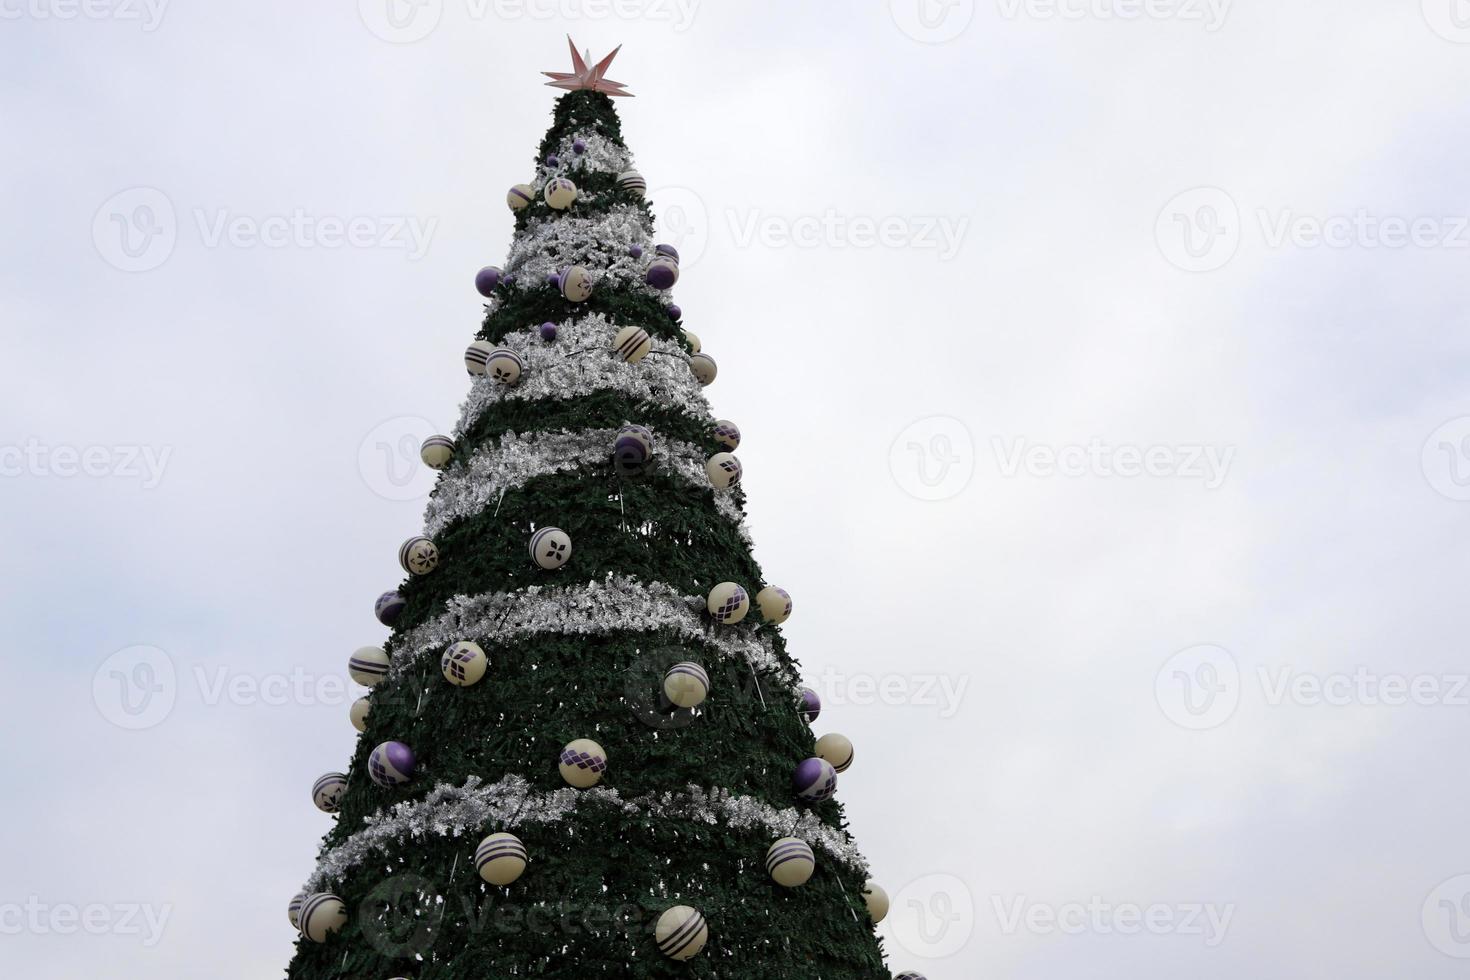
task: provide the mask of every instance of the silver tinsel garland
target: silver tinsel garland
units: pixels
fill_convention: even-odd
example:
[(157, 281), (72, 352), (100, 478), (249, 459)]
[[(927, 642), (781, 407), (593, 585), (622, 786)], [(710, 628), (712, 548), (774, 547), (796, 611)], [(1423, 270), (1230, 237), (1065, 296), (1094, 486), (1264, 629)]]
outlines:
[[(594, 131), (584, 131), (565, 135), (553, 151), (559, 158), (559, 167), (549, 170), (550, 176), (565, 175), (576, 181), (579, 171), (585, 171), (618, 174), (633, 168), (632, 154), (628, 149), (609, 140)], [(581, 139), (585, 144), (584, 152), (580, 155), (573, 152), (572, 145), (576, 139)], [(544, 164), (539, 169), (545, 173), (547, 169)]]
[(665, 583), (641, 583), (628, 577), (614, 576), (605, 581), (576, 586), (531, 586), (521, 591), (489, 593), (475, 596), (455, 596), (446, 602), (446, 612), (404, 633), (391, 647), (390, 676), (396, 678), (417, 668), (425, 659), (436, 661), (445, 647), (460, 640), (493, 641), (538, 634), (589, 635), (628, 631), (670, 630), (725, 657), (746, 662), (759, 671), (775, 673), (793, 698), (800, 691), (800, 681), (793, 668), (778, 656), (769, 640), (736, 627), (710, 627), (701, 615), (707, 599), (701, 596), (685, 596)]
[(518, 383), (511, 388), (486, 377), (475, 378), (453, 435), (460, 437), (489, 406), (503, 400), (547, 400), (579, 397), (603, 390), (615, 390), (634, 399), (669, 406), (700, 420), (714, 420), (701, 386), (689, 368), (687, 351), (673, 342), (654, 339), (651, 354), (635, 364), (624, 363), (612, 350), (612, 342), (619, 329), (600, 313), (558, 323), (558, 340), (550, 345), (533, 336), (531, 323), (526, 332), (507, 335), (500, 343), (520, 355), (526, 366)]
[(485, 786), (478, 777), (470, 777), (462, 787), (440, 784), (419, 801), (399, 803), (381, 816), (366, 819), (366, 826), (339, 845), (324, 852), (304, 889), (308, 893), (323, 891), (344, 880), (353, 868), (396, 844), (429, 836), (468, 837), (466, 847), (472, 849), (479, 835), (512, 829), (523, 824), (542, 824), (566, 820), (578, 809), (602, 806), (615, 808), (625, 814), (697, 821), (712, 825), (723, 823), (734, 830), (763, 829), (773, 837), (797, 837), (865, 876), (869, 868), (849, 836), (822, 823), (813, 813), (792, 808), (782, 809), (717, 788), (706, 790), (692, 785), (680, 792), (667, 792), (624, 800), (615, 789), (599, 787), (581, 791), (569, 788), (543, 793), (532, 791), (524, 777), (512, 775)]
[[(593, 275), (595, 290), (616, 289), (661, 298), (667, 294), (645, 284), (645, 273), (654, 253), (647, 213), (640, 208), (618, 203), (605, 212), (582, 216), (574, 211), (553, 217), (530, 219), (526, 228), (513, 242), (504, 269), (522, 289), (553, 288), (545, 283), (549, 275), (571, 265), (582, 265)], [(628, 253), (629, 247), (635, 244), (643, 248), (643, 254), (635, 260)]]
[[(468, 460), (454, 462), (442, 475), (427, 508), (424, 533), (432, 538), (453, 521), (481, 512), (492, 504), (498, 505), (502, 493), (517, 489), (533, 478), (608, 462), (618, 433), (616, 429), (591, 429), (578, 432), (535, 432), (522, 435), (507, 433), (489, 445), (480, 447)], [(702, 449), (678, 440), (659, 440), (655, 432), (655, 465), (695, 487), (710, 487)], [(715, 503), (720, 515), (736, 525), (748, 542), (740, 509), (727, 492), (715, 490)]]

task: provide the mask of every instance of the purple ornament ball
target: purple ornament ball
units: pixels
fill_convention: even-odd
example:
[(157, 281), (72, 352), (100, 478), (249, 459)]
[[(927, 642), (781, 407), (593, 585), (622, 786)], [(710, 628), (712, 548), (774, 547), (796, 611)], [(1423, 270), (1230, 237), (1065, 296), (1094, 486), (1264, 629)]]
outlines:
[(801, 694), (799, 708), (801, 715), (808, 723), (813, 722), (819, 717), (821, 710), (821, 701), (816, 692), (809, 688), (803, 687)]
[(554, 154), (548, 154), (545, 160), (547, 167), (555, 167), (559, 165), (559, 158)]
[(375, 784), (387, 788), (403, 785), (411, 779), (416, 765), (415, 755), (409, 746), (400, 741), (389, 741), (379, 745), (371, 752), (368, 763), (369, 775)]
[(799, 764), (793, 776), (793, 789), (802, 800), (817, 803), (830, 799), (835, 793), (837, 786), (837, 778), (835, 770), (831, 764), (820, 758), (814, 757), (805, 760)]
[(539, 328), (539, 334), (542, 340), (549, 342), (555, 341), (557, 336), (557, 325), (549, 321), (541, 324)]
[(376, 618), (385, 626), (393, 626), (406, 604), (402, 596), (396, 591), (389, 591), (380, 595), (376, 601), (374, 610)]
[(677, 305), (671, 305), (666, 308), (666, 312), (672, 320), (677, 321), (681, 319), (682, 315), (682, 309)]
[(677, 267), (671, 261), (655, 261), (649, 266), (645, 276), (647, 284), (658, 290), (666, 290), (672, 287), (678, 279)]
[(482, 296), (490, 297), (501, 281), (503, 273), (499, 267), (488, 266), (481, 269), (477, 274), (475, 280), (476, 287)]
[(560, 287), (560, 272), (552, 272), (547, 275), (546, 280), (548, 284), (558, 288)]
[(574, 153), (579, 155), (584, 153), (586, 149), (586, 143), (581, 139), (575, 139), (572, 144), (572, 150)]
[(639, 259), (643, 253), (643, 249), (640, 245), (634, 244), (629, 247), (627, 254), (634, 259)]
[(677, 263), (679, 260), (679, 255), (674, 246), (666, 244), (656, 244), (655, 249), (656, 256), (668, 258)]

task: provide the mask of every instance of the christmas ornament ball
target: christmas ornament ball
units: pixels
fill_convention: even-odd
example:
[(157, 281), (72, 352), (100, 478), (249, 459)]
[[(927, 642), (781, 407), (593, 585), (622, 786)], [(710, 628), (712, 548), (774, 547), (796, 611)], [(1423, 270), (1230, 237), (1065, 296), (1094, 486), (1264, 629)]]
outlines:
[(790, 594), (784, 589), (773, 586), (767, 586), (758, 593), (756, 599), (757, 605), (764, 620), (769, 623), (776, 624), (784, 623), (791, 614), (793, 605)]
[(645, 426), (629, 424), (620, 428), (615, 439), (613, 452), (615, 468), (622, 475), (635, 475), (645, 471), (653, 457), (652, 434)]
[(628, 256), (636, 260), (642, 257), (643, 251), (642, 245), (634, 244), (628, 248), (627, 252)]
[(619, 427), (617, 439), (630, 438), (641, 443), (651, 456), (653, 449), (653, 433), (647, 426), (630, 423)]
[(660, 951), (669, 958), (678, 961), (690, 960), (701, 952), (708, 940), (708, 926), (700, 912), (688, 906), (673, 906), (660, 915), (655, 925), (655, 940)]
[(409, 746), (399, 741), (389, 741), (380, 744), (371, 752), (368, 762), (369, 775), (373, 782), (384, 788), (390, 788), (406, 784), (412, 777), (416, 763), (415, 755)]
[(662, 258), (652, 261), (645, 273), (645, 282), (656, 290), (666, 290), (672, 288), (677, 282), (679, 274), (678, 264), (672, 260)]
[(811, 757), (799, 764), (793, 776), (793, 787), (799, 798), (807, 802), (818, 803), (830, 799), (835, 793), (837, 786), (837, 774), (832, 765), (821, 758)]
[(388, 654), (381, 647), (372, 646), (365, 646), (356, 650), (349, 659), (348, 672), (353, 681), (364, 686), (373, 687), (387, 677), (390, 661)]
[(691, 331), (685, 329), (682, 331), (685, 341), (689, 346), (691, 353), (696, 354), (700, 352), (702, 345), (699, 337)]
[(554, 527), (543, 527), (534, 533), (529, 546), (530, 555), (538, 566), (547, 570), (553, 570), (559, 568), (567, 562), (572, 551), (572, 543), (570, 537), (561, 529)]
[(348, 921), (348, 913), (345, 903), (338, 897), (329, 893), (316, 893), (307, 897), (300, 908), (298, 926), (301, 932), (308, 940), (318, 943), (324, 942), (329, 934), (334, 933), (341, 929)]
[(411, 575), (424, 575), (436, 568), (439, 557), (437, 548), (432, 540), (421, 535), (410, 538), (402, 544), (399, 550), (399, 561), (402, 568)]
[(663, 679), (663, 690), (665, 695), (672, 704), (680, 708), (694, 708), (706, 701), (710, 688), (710, 679), (700, 664), (692, 662), (677, 663), (668, 670)]
[(312, 789), (313, 802), (319, 810), (328, 813), (335, 813), (340, 807), (341, 798), (347, 787), (347, 779), (345, 774), (332, 772), (325, 774), (316, 780)]
[(865, 884), (863, 896), (872, 921), (876, 924), (881, 923), (887, 916), (890, 906), (890, 900), (885, 890), (875, 882), (870, 880)]
[(445, 650), (441, 658), (441, 669), (446, 679), (455, 686), (464, 687), (475, 684), (482, 679), (488, 666), (488, 659), (481, 647), (472, 641), (460, 641), (453, 644)]
[(906, 971), (897, 975), (895, 980), (928, 980), (925, 976), (915, 971)]
[(630, 363), (636, 363), (644, 358), (650, 352), (652, 344), (650, 335), (642, 327), (628, 326), (621, 329), (615, 337), (613, 343), (613, 351), (624, 361)]
[(645, 194), (647, 186), (645, 180), (639, 172), (630, 170), (620, 174), (617, 179), (618, 187), (641, 198)]
[(717, 489), (726, 489), (739, 483), (742, 475), (742, 467), (737, 457), (727, 452), (720, 452), (710, 457), (706, 465), (706, 473), (712, 485)]
[(507, 886), (516, 881), (524, 872), (528, 863), (528, 852), (522, 841), (513, 834), (502, 832), (489, 835), (479, 844), (475, 854), (475, 865), (480, 875), (487, 883), (498, 886)]
[(816, 755), (831, 764), (837, 773), (843, 773), (850, 767), (854, 759), (854, 748), (852, 742), (846, 737), (837, 733), (828, 733), (817, 740), (815, 747)]
[(671, 304), (666, 307), (666, 312), (670, 319), (677, 322), (682, 318), (682, 309), (676, 304)]
[(707, 354), (700, 352), (692, 355), (690, 359), (690, 367), (701, 386), (707, 386), (713, 383), (717, 374), (717, 366), (713, 358)]
[(524, 361), (516, 352), (507, 348), (496, 348), (489, 355), (486, 366), (486, 374), (496, 382), (513, 387), (519, 380), (524, 368)]
[(429, 437), (423, 442), (420, 453), (422, 461), (432, 469), (441, 470), (446, 467), (453, 458), (455, 453), (455, 443), (451, 438), (441, 435), (434, 435)]
[(740, 622), (748, 612), (750, 604), (748, 595), (745, 589), (737, 583), (723, 582), (713, 587), (707, 595), (707, 609), (717, 622), (725, 624), (734, 624)]
[(382, 625), (391, 627), (402, 612), (406, 603), (402, 596), (396, 591), (389, 591), (381, 594), (376, 600), (374, 607), (374, 615)]
[(371, 704), (370, 699), (365, 696), (354, 701), (349, 710), (350, 719), (355, 729), (361, 732), (365, 732), (369, 712)]
[(556, 340), (558, 333), (557, 325), (553, 322), (548, 321), (541, 324), (539, 328), (539, 335), (543, 341), (552, 342)]
[(813, 722), (821, 715), (821, 700), (815, 691), (804, 686), (801, 690), (798, 702), (799, 712), (808, 723)]
[(545, 156), (545, 162), (548, 167), (557, 167), (560, 163), (559, 158), (556, 154), (552, 153)]
[(518, 211), (530, 205), (534, 201), (535, 191), (531, 185), (525, 184), (516, 184), (507, 193), (507, 205), (514, 211)]
[(559, 770), (564, 780), (570, 785), (577, 788), (588, 788), (597, 784), (608, 767), (607, 755), (599, 744), (589, 739), (578, 739), (566, 744), (559, 757)]
[(558, 286), (563, 297), (572, 302), (583, 302), (589, 298), (593, 290), (593, 282), (591, 274), (582, 266), (571, 266), (558, 274)]
[(666, 244), (655, 244), (655, 255), (659, 257), (666, 258), (677, 264), (679, 261), (679, 255), (674, 246)]
[(468, 373), (473, 376), (483, 376), (486, 372), (486, 365), (490, 357), (495, 352), (495, 347), (487, 342), (483, 341), (475, 341), (468, 346), (465, 353), (465, 363)]
[(546, 203), (555, 210), (563, 210), (570, 207), (577, 198), (578, 192), (576, 185), (570, 179), (559, 177), (553, 179), (546, 184), (543, 194)]
[(477, 273), (475, 279), (475, 285), (478, 292), (485, 297), (490, 297), (501, 281), (504, 272), (499, 268), (494, 266), (486, 266)]
[(586, 147), (586, 142), (579, 138), (573, 140), (571, 147), (574, 154), (579, 155), (585, 153)]
[(300, 912), (308, 896), (305, 892), (298, 892), (292, 898), (288, 904), (288, 917), (292, 926), (299, 929)]
[(766, 871), (777, 884), (787, 888), (798, 887), (809, 881), (815, 870), (815, 856), (811, 847), (799, 838), (788, 837), (777, 840), (768, 850), (765, 861)]
[(732, 452), (739, 448), (741, 437), (740, 431), (734, 423), (727, 420), (717, 420), (713, 433), (715, 441), (728, 450)]

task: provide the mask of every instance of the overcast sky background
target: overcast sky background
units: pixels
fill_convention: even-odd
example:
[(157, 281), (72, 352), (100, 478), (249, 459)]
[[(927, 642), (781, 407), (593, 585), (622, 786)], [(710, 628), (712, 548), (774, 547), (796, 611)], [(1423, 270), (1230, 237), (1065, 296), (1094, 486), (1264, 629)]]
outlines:
[[(505, 257), (512, 227), (503, 192), (526, 177), (555, 98), (537, 72), (566, 67), (566, 31), (598, 55), (621, 41), (624, 133), (685, 269), (675, 297), (721, 367), (710, 401), (739, 426), (757, 560), (796, 597), (786, 636), (829, 705), (816, 730), (847, 733), (858, 748), (840, 795), (895, 912), (884, 928), (892, 965), (940, 979), (1462, 977), (1470, 951), (1465, 584), (1469, 512), (1470, 6), (1457, 0), (1264, 2), (1020, 0), (824, 4), (627, 1), (618, 9), (451, 0), (288, 3), (0, 0), (3, 354), (0, 397), (5, 845), (0, 846), (0, 960), (15, 977), (279, 977), (294, 939), (285, 914), (330, 820), (310, 805), (310, 782), (349, 759), (347, 654), (383, 637), (371, 600), (399, 580), (395, 547), (419, 527), (427, 486), (377, 448), (451, 426), (467, 388), (460, 353), (481, 319), (472, 273)], [(270, 218), (300, 214), (307, 232), (269, 243)], [(357, 218), (362, 241), (334, 247), (332, 223)]]

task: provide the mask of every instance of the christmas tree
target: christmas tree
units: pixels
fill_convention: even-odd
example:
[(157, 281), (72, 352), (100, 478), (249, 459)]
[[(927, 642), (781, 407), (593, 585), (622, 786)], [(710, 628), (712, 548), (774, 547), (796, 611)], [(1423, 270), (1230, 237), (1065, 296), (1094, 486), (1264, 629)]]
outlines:
[(853, 750), (842, 735), (812, 733), (820, 703), (802, 684), (777, 627), (792, 611), (788, 594), (765, 583), (743, 524), (737, 427), (713, 417), (702, 391), (717, 369), (668, 297), (680, 271), (676, 249), (652, 242), (652, 216), (610, 97), (630, 94), (574, 49), (572, 73), (549, 73), (562, 94), (538, 153), (534, 180), (508, 192), (516, 229), (507, 264), (478, 273), (487, 315), (465, 358), (473, 383), (454, 434), (425, 441), (423, 462), (441, 471), (420, 534), (399, 549), (407, 581), (378, 599), (375, 613), (393, 632), (384, 647), (359, 648), (348, 663), (352, 678), (372, 689), (350, 713), (362, 736), (348, 772), (323, 775), (312, 791), (318, 807), (337, 816), (314, 871), (288, 913), (302, 935), (288, 973), (294, 980), (507, 977), (864, 980), (889, 977), (873, 927), (886, 913), (887, 897), (869, 878), (832, 794)]

